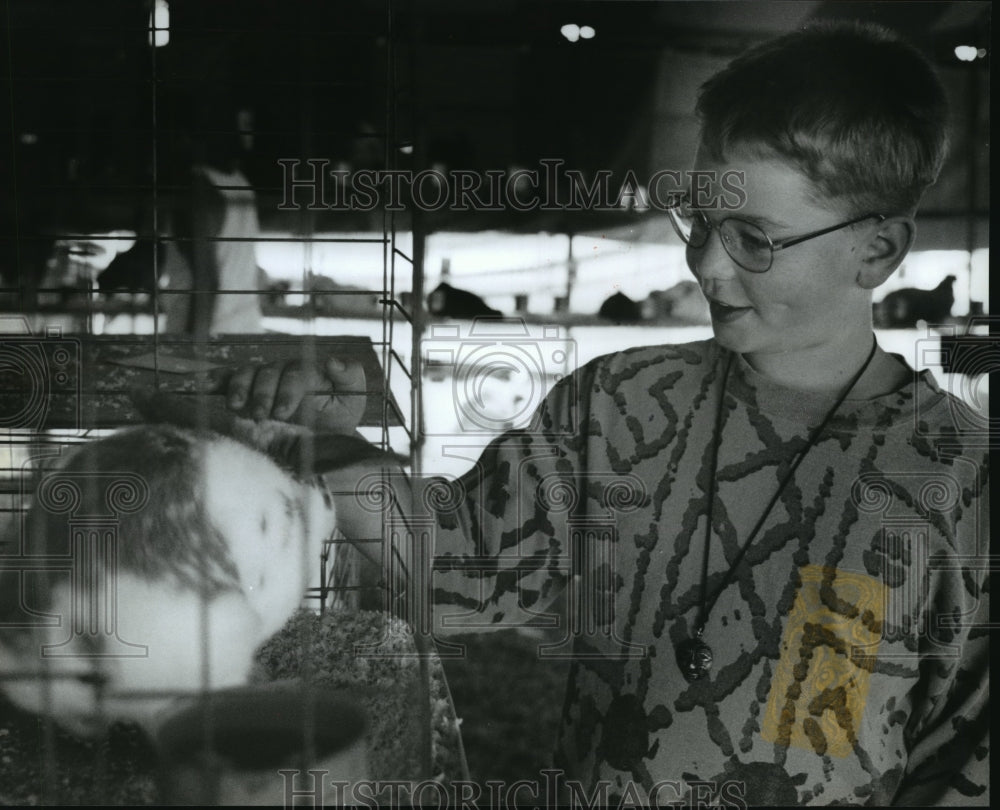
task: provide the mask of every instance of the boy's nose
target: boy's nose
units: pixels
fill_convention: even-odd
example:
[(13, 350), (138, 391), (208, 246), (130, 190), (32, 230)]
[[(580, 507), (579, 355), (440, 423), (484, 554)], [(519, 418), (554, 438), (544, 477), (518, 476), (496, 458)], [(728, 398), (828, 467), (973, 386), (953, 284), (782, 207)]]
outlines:
[(686, 257), (688, 265), (694, 275), (702, 283), (703, 289), (706, 281), (729, 281), (736, 277), (738, 269), (736, 264), (724, 249), (721, 238), (717, 230), (713, 229), (704, 245), (699, 248), (688, 247)]

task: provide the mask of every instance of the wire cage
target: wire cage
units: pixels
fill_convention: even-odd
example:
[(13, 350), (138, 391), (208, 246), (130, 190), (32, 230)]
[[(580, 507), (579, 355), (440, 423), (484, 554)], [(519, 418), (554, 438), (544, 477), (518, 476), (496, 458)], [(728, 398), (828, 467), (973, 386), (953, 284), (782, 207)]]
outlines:
[[(419, 353), (423, 239), (416, 213), (383, 205), (339, 209), (323, 196), (344, 192), (347, 170), (392, 171), (419, 161), (408, 3), (396, 0), (360, 4), (357, 16), (341, 17), (328, 3), (258, 4), (104, 0), (94, 4), (8, 2), (5, 40), (12, 162), (0, 260), (0, 521), (0, 640), (0, 803), (239, 802), (323, 793), (303, 767), (325, 767), (332, 777), (445, 781), (467, 776), (453, 705), (429, 635), (393, 616), (392, 580), (404, 573), (385, 550), (384, 531), (347, 539), (324, 522), (339, 497), (355, 494), (320, 474), (329, 447), (307, 430), (260, 422), (226, 409), (226, 382), (237, 367), (294, 362), (313, 368), (333, 355), (364, 368), (367, 387), (357, 432), (373, 446), (407, 456), (419, 445)], [(288, 537), (284, 551), (242, 558), (259, 528), (261, 538)], [(123, 549), (122, 539), (150, 541), (152, 532), (174, 557)], [(299, 583), (292, 610), (273, 593)], [(217, 162), (235, 147), (245, 165)]]

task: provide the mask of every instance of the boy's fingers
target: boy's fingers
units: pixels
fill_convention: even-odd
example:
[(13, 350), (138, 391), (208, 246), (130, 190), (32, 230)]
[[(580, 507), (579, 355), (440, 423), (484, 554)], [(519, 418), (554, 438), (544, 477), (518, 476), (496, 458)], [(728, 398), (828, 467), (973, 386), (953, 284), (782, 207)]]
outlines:
[(273, 416), (278, 419), (285, 419), (294, 414), (301, 404), (304, 397), (309, 391), (309, 377), (300, 366), (291, 363), (283, 370), (274, 400)]
[(256, 372), (255, 368), (251, 366), (240, 367), (233, 372), (228, 382), (228, 390), (227, 405), (233, 409), (242, 409), (247, 401), (252, 383)]
[(269, 416), (273, 407), (276, 393), (281, 376), (281, 366), (273, 364), (263, 366), (259, 369), (254, 380), (251, 402), (251, 414), (254, 419), (263, 419)]
[(337, 357), (329, 357), (321, 368), (308, 369), (298, 362), (272, 363), (261, 366), (244, 366), (233, 371), (226, 385), (227, 405), (234, 410), (249, 410), (249, 415), (255, 419), (273, 418), (278, 419), (315, 420), (319, 412), (320, 424), (328, 427), (356, 427), (358, 412), (363, 412), (365, 403), (366, 379), (363, 365), (357, 361), (346, 361)]
[(333, 383), (335, 392), (353, 392), (360, 393), (366, 391), (366, 380), (363, 365), (356, 361), (346, 361), (332, 355), (326, 361), (324, 371), (327, 378)]

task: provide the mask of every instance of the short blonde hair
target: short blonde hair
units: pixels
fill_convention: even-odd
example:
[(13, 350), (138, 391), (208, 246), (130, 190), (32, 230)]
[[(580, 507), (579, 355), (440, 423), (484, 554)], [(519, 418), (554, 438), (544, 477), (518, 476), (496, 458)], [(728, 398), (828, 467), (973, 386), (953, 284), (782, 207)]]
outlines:
[(702, 145), (715, 160), (738, 151), (775, 156), (790, 163), (810, 179), (823, 203), (843, 203), (854, 213), (913, 214), (925, 190), (936, 180), (947, 150), (947, 102), (943, 88), (931, 65), (917, 50), (888, 29), (863, 23), (814, 25), (767, 42), (740, 55), (702, 86), (697, 104)]

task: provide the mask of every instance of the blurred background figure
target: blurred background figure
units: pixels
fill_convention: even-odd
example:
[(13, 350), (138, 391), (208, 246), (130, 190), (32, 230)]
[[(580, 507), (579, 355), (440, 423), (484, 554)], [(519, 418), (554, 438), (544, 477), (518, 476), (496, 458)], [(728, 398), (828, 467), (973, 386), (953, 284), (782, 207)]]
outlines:
[[(198, 338), (211, 334), (258, 333), (263, 331), (259, 291), (267, 289), (267, 276), (257, 265), (255, 243), (260, 233), (255, 191), (242, 169), (241, 159), (252, 145), (252, 113), (244, 108), (223, 117), (219, 124), (202, 128), (198, 141), (191, 146), (192, 160), (187, 193), (180, 194), (170, 214), (170, 227), (177, 246), (180, 261), (168, 266), (162, 284), (167, 293), (161, 296), (161, 310), (166, 316), (164, 331), (188, 333)], [(201, 290), (192, 294), (169, 294), (173, 291)]]

